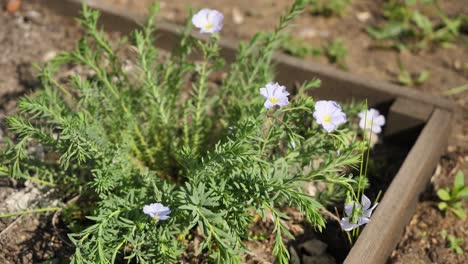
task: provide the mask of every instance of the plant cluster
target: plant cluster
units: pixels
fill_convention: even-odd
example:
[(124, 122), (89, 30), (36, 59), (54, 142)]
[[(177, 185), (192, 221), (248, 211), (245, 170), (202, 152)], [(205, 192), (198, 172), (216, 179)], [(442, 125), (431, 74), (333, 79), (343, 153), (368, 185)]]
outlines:
[(398, 75), (398, 82), (403, 85), (411, 87), (418, 86), (423, 84), (429, 80), (430, 76), (430, 72), (426, 70), (424, 70), (418, 73), (413, 73), (408, 70), (401, 62), (402, 61), (398, 61), (400, 72)]
[(326, 56), (330, 63), (335, 63), (344, 68), (344, 61), (348, 53), (348, 49), (343, 41), (339, 39), (334, 39), (319, 47), (311, 45), (304, 40), (293, 36), (289, 34), (285, 34), (281, 48), (284, 52), (293, 56), (301, 58), (305, 58), (311, 56), (318, 57), (322, 56)]
[(458, 254), (461, 255), (464, 253), (462, 247), (461, 247), (463, 244), (465, 239), (457, 237), (451, 234), (448, 234), (446, 230), (444, 228), (441, 232), (441, 235), (442, 239), (448, 242), (449, 249)]
[[(390, 47), (395, 48), (400, 50), (404, 49), (417, 50), (424, 49), (432, 45), (440, 45), (447, 47), (460, 35), (461, 27), (465, 18), (463, 15), (453, 18), (448, 18), (435, 0), (392, 0), (384, 5), (383, 14), (385, 19), (385, 23), (381, 25), (368, 27), (367, 31), (369, 35), (378, 40), (389, 40)], [(426, 15), (427, 10), (431, 10), (437, 14), (435, 18)]]
[(438, 208), (442, 211), (449, 211), (453, 213), (460, 218), (465, 219), (466, 215), (463, 205), (462, 200), (468, 198), (468, 186), (464, 182), (464, 173), (460, 170), (456, 175), (454, 183), (452, 188), (442, 188), (437, 191), (437, 195), (441, 201), (438, 204)]
[[(87, 32), (74, 51), (62, 53), (39, 70), (43, 89), (18, 100), (19, 112), (7, 118), (10, 130), (15, 136), (0, 160), (0, 173), (35, 181), (47, 188), (55, 188), (65, 197), (81, 196), (82, 203), (67, 207), (67, 219), (74, 221), (82, 214), (87, 215), (87, 226), (72, 225), (74, 232), (68, 236), (76, 248), (71, 263), (112, 263), (122, 261), (144, 263), (169, 263), (179, 261), (195, 236), (201, 238), (201, 244), (194, 246), (192, 253), (218, 263), (240, 263), (254, 218), (258, 217), (274, 226), (274, 253), (280, 263), (287, 263), (290, 255), (283, 241), (292, 236), (284, 222), (288, 217), (281, 209), (285, 207), (296, 208), (315, 229), (322, 230), (326, 223), (319, 210), (331, 200), (320, 201), (302, 188), (306, 182), (322, 182), (341, 196), (334, 199), (360, 201), (365, 185), (365, 173), (354, 177), (351, 170), (360, 164), (363, 172), (363, 151), (368, 147), (367, 142), (357, 140), (358, 128), (346, 119), (366, 109), (365, 104), (340, 106), (332, 101), (315, 101), (307, 92), (321, 84), (318, 80), (308, 81), (291, 94), (274, 80), (272, 57), (281, 40), (280, 33), (291, 19), (302, 11), (307, 1), (296, 0), (272, 33), (257, 33), (249, 43), (240, 44), (235, 62), (226, 67), (219, 53), (217, 32), (222, 28), (223, 15), (214, 10), (205, 9), (193, 16), (192, 23), (210, 37), (206, 42), (193, 38), (190, 20), (181, 36), (180, 44), (168, 55), (154, 47), (154, 18), (159, 8), (154, 5), (146, 25), (131, 36), (131, 47), (110, 42), (97, 26), (99, 13), (83, 5), (81, 24)], [(80, 73), (69, 76), (59, 75), (62, 68), (70, 66), (82, 69)], [(219, 82), (211, 82), (212, 72), (226, 71), (226, 77)], [(362, 214), (362, 210), (348, 210), (351, 224)], [(132, 53), (130, 59), (122, 55), (122, 49)], [(195, 54), (202, 55), (200, 60), (192, 59)]]

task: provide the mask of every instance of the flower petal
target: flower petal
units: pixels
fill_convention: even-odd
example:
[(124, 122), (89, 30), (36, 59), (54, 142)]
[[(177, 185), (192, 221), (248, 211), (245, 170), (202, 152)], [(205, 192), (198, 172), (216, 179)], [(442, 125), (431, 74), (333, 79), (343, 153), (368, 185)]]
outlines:
[(361, 199), (361, 203), (363, 210), (367, 210), (371, 207), (371, 203), (372, 204), (370, 200), (367, 196), (363, 194)]
[(268, 99), (267, 99), (264, 104), (264, 107), (268, 109), (274, 106), (276, 104), (274, 104)]
[(341, 227), (344, 231), (350, 231), (356, 228), (358, 226), (355, 224), (350, 223), (349, 218), (347, 217), (344, 218), (342, 218), (340, 223)]
[(379, 115), (379, 116), (375, 118), (373, 122), (374, 122), (374, 124), (381, 126), (385, 125), (385, 117), (383, 115)]
[(364, 217), (359, 217), (358, 219), (358, 223), (355, 225), (360, 226), (366, 224), (369, 222), (370, 222), (370, 218)]
[(268, 99), (270, 97), (268, 92), (267, 88), (260, 88), (260, 94), (266, 99)]
[(354, 209), (356, 208), (360, 208), (361, 206), (357, 203), (355, 201), (351, 201), (350, 203), (345, 204), (344, 209), (344, 211), (347, 216), (351, 216)]
[(195, 27), (200, 28), (204, 28), (208, 22), (208, 14), (209, 14), (211, 10), (209, 9), (203, 9), (198, 12), (192, 17), (192, 22)]
[(281, 107), (283, 107), (289, 104), (288, 98), (286, 97), (280, 97), (279, 99), (278, 97), (277, 104), (278, 105)]
[(363, 210), (363, 216), (370, 218), (373, 212), (373, 210), (377, 207), (378, 203), (375, 203), (374, 206), (371, 206), (373, 207), (365, 210)]

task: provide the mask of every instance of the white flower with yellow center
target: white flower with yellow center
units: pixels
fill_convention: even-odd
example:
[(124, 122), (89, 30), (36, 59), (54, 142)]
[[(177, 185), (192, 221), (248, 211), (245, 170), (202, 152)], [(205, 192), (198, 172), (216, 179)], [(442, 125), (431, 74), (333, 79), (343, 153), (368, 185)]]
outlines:
[(277, 83), (268, 83), (265, 87), (260, 89), (260, 93), (266, 100), (264, 104), (264, 107), (268, 109), (276, 105), (280, 106), (281, 107), (285, 106), (289, 103), (288, 98), (289, 94), (286, 90), (286, 86), (282, 86)]
[(322, 125), (327, 132), (331, 132), (337, 129), (339, 125), (345, 123), (347, 119), (345, 114), (342, 111), (341, 107), (334, 101), (330, 101), (322, 100), (316, 102), (315, 107), (315, 111), (313, 115), (318, 124)]
[(370, 130), (374, 133), (377, 134), (381, 133), (382, 129), (382, 126), (386, 125), (385, 124), (385, 117), (379, 113), (379, 111), (375, 109), (372, 108), (367, 111), (368, 112), (364, 111), (360, 112), (358, 116), (360, 117), (360, 121), (359, 125), (361, 129)]
[(169, 215), (172, 211), (167, 207), (165, 206), (160, 203), (152, 203), (143, 207), (143, 212), (151, 217), (156, 222), (169, 219)]
[(192, 17), (192, 22), (194, 26), (200, 29), (200, 33), (207, 33), (212, 34), (217, 32), (221, 30), (223, 26), (222, 22), (224, 18), (223, 14), (220, 12), (216, 10), (208, 9), (202, 9)]

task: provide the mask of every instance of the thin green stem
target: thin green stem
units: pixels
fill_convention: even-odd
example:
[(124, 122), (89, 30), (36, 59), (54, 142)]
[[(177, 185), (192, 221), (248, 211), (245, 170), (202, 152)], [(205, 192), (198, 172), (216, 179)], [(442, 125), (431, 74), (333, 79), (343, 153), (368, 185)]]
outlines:
[(194, 133), (195, 132), (193, 141), (193, 145), (192, 147), (195, 153), (199, 150), (198, 149), (200, 142), (200, 131), (202, 123), (202, 112), (203, 100), (205, 93), (204, 87), (205, 88), (206, 77), (207, 63), (208, 65), (206, 52), (204, 52), (205, 56), (204, 57), (204, 61), (201, 66), (199, 82), (197, 88), (197, 97), (195, 117), (194, 123), (195, 129)]
[(21, 215), (28, 214), (39, 213), (52, 211), (56, 211), (61, 209), (61, 207), (49, 207), (47, 208), (43, 208), (28, 210), (13, 212), (8, 213), (0, 214), (0, 218), (4, 218)]

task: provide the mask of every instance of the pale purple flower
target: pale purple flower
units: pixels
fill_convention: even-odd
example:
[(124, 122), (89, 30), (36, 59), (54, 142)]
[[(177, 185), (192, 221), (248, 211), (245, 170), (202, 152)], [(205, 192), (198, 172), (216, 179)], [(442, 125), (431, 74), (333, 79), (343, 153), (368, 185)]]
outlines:
[(363, 111), (359, 113), (360, 121), (359, 126), (363, 129), (370, 130), (374, 133), (377, 134), (381, 133), (382, 129), (382, 126), (385, 125), (385, 117), (379, 113), (379, 111), (375, 109), (372, 108), (367, 111)]
[(172, 211), (167, 207), (159, 203), (151, 203), (153, 204), (145, 205), (143, 208), (143, 212), (148, 215), (156, 221), (169, 219), (169, 215)]
[(207, 10), (206, 8), (201, 10), (192, 17), (192, 22), (194, 26), (200, 29), (200, 33), (208, 33), (210, 34), (215, 33), (221, 30), (223, 26), (222, 22), (224, 18), (224, 15), (220, 12), (216, 10), (208, 9)]
[(268, 83), (265, 88), (260, 88), (260, 93), (266, 100), (264, 104), (264, 107), (268, 109), (276, 105), (280, 106), (281, 107), (285, 106), (289, 103), (288, 98), (289, 94), (286, 90), (286, 86), (282, 86), (277, 83)]
[(373, 211), (379, 203), (375, 203), (371, 208), (371, 202), (369, 198), (363, 194), (361, 200), (361, 204), (354, 201), (352, 201), (344, 206), (344, 210), (346, 217), (341, 218), (341, 225), (342, 229), (346, 231), (350, 231), (360, 226), (369, 222)]
[(313, 115), (318, 124), (322, 125), (327, 132), (331, 132), (337, 129), (339, 125), (345, 123), (347, 119), (345, 114), (342, 112), (342, 108), (334, 101), (330, 101), (322, 100), (316, 102), (315, 107), (315, 111)]

